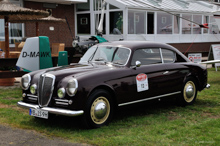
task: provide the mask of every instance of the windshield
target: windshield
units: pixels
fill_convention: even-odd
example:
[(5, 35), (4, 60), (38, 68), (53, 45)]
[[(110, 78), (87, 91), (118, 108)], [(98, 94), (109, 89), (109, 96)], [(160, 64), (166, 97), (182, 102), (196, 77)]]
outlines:
[(127, 48), (116, 47), (106, 46), (93, 46), (87, 51), (81, 59), (79, 63), (88, 62), (101, 61), (114, 63), (115, 64), (124, 65), (126, 64), (130, 54), (130, 50)]

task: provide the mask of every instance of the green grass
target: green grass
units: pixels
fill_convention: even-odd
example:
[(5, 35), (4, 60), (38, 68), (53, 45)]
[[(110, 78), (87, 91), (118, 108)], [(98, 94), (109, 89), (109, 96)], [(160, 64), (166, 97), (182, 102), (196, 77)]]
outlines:
[(121, 109), (117, 112), (109, 126), (107, 126), (97, 129), (87, 130), (80, 128), (80, 121), (78, 117), (71, 118), (69, 117), (58, 116), (49, 120), (39, 120), (29, 116), (28, 114), (28, 110), (23, 110), (15, 106), (17, 101), (21, 99), (21, 88), (9, 89), (0, 89), (0, 124), (6, 124), (15, 127), (26, 129), (32, 129), (50, 136), (56, 136), (64, 138), (68, 141), (96, 145), (199, 145), (219, 145), (220, 141), (220, 71), (217, 72), (213, 69), (209, 69), (208, 74), (208, 81), (211, 85), (211, 88), (198, 93), (197, 101), (194, 105), (183, 107), (177, 106), (174, 99), (164, 100), (160, 102), (155, 101), (128, 107)]

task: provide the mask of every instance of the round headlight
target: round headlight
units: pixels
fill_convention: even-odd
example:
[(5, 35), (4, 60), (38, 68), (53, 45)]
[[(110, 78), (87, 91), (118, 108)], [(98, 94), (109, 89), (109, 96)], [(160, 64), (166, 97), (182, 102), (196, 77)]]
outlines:
[(32, 94), (36, 94), (37, 92), (37, 86), (38, 85), (35, 84), (31, 85), (30, 90), (30, 91)]
[(28, 74), (26, 74), (22, 76), (21, 81), (21, 85), (24, 90), (27, 90), (29, 88), (31, 80), (31, 76)]
[(68, 95), (70, 96), (74, 96), (76, 94), (78, 86), (78, 83), (76, 79), (72, 79), (68, 82), (66, 90)]
[(60, 88), (59, 90), (58, 88), (57, 94), (59, 98), (64, 98), (65, 94), (65, 89), (64, 88)]

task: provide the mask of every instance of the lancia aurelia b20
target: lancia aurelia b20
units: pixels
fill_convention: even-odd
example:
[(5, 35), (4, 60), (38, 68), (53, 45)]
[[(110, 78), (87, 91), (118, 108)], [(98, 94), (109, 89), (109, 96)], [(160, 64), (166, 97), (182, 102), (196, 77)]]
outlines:
[(166, 44), (142, 41), (117, 41), (98, 44), (90, 48), (84, 55), (78, 63), (74, 63), (67, 66), (62, 66), (35, 71), (24, 75), (21, 80), (21, 84), (23, 91), (23, 97), (22, 101), (18, 102), (18, 106), (29, 109), (30, 115), (41, 118), (47, 118), (51, 115), (81, 116), (84, 125), (89, 128), (97, 128), (108, 124), (110, 121), (117, 107), (120, 107), (150, 100), (156, 99), (160, 99), (172, 96), (176, 97), (180, 104), (185, 105), (193, 104), (196, 100), (197, 92), (202, 90), (210, 86), (207, 82), (207, 72), (206, 68), (198, 64), (193, 63), (175, 48)]

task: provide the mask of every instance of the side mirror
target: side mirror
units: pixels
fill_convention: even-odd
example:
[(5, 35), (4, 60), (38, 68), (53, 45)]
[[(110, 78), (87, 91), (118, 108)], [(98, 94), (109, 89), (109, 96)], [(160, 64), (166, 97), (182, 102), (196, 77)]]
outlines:
[(140, 67), (141, 66), (141, 62), (140, 61), (136, 61), (136, 63), (135, 61), (136, 67)]

